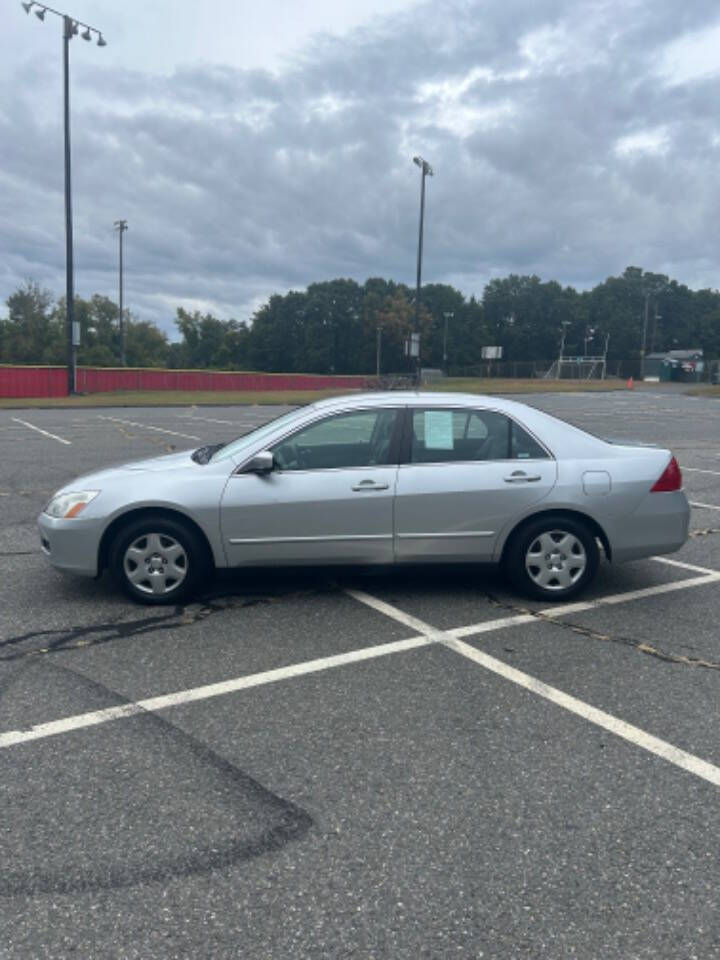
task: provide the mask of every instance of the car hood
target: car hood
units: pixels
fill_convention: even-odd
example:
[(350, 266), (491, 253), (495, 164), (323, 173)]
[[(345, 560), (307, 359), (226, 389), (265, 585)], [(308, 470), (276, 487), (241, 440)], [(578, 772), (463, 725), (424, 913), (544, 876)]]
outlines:
[(109, 481), (120, 480), (130, 474), (141, 472), (147, 472), (160, 473), (168, 471), (174, 471), (186, 467), (203, 468), (191, 459), (192, 449), (186, 451), (118, 465), (80, 476), (64, 486), (62, 490), (94, 489)]
[(146, 471), (159, 472), (180, 466), (197, 465), (191, 458), (192, 450), (188, 450), (180, 452), (128, 463), (117, 469), (136, 471)]

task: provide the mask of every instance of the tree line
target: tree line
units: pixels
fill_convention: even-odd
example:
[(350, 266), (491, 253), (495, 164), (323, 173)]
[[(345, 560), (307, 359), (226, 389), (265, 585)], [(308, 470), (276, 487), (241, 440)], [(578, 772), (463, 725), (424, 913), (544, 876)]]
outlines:
[[(422, 347), (422, 364), (461, 374), (481, 365), (483, 346), (501, 346), (505, 361), (551, 366), (564, 336), (565, 355), (598, 355), (608, 342), (608, 372), (624, 376), (637, 375), (644, 341), (646, 353), (676, 349), (702, 348), (709, 359), (720, 356), (720, 291), (705, 289), (695, 291), (667, 277), (632, 266), (585, 292), (534, 276), (514, 275), (489, 281), (480, 299), (466, 296), (448, 284), (423, 285), (418, 314)], [(346, 278), (311, 284), (306, 290), (273, 295), (249, 320), (224, 319), (178, 307), (174, 321), (179, 338), (172, 340), (156, 325), (125, 314), (126, 356), (128, 366), (350, 374), (371, 374), (375, 371), (401, 373), (410, 369), (403, 347), (415, 323), (415, 291), (402, 284), (374, 277), (361, 284)], [(7, 317), (0, 320), (0, 363), (64, 364), (66, 359), (65, 302), (30, 281), (7, 298)], [(118, 366), (121, 352), (118, 305), (98, 293), (89, 299), (76, 298), (75, 317), (82, 327), (78, 363), (91, 366)]]

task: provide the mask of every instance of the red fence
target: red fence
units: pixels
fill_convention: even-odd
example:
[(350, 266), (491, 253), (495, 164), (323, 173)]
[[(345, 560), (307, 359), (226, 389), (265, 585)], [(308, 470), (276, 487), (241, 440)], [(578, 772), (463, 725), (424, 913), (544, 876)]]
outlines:
[(57, 397), (66, 396), (68, 392), (68, 379), (66, 367), (0, 367), (0, 397)]
[[(330, 376), (307, 374), (280, 374), (186, 370), (172, 370), (152, 368), (101, 368), (79, 367), (77, 371), (77, 390), (81, 393), (95, 393), (117, 391), (244, 391), (343, 389), (361, 389), (367, 386), (370, 378), (359, 376)], [(68, 395), (66, 367), (0, 366), (0, 397), (59, 397)]]

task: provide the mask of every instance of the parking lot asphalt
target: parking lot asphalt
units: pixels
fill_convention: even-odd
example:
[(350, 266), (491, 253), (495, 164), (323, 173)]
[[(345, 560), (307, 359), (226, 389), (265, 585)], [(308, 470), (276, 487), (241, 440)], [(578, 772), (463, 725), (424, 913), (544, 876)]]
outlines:
[(690, 541), (672, 557), (601, 568), (595, 585), (575, 603), (554, 607), (515, 596), (498, 573), (466, 567), (373, 572), (313, 569), (222, 573), (192, 604), (164, 610), (134, 606), (109, 582), (67, 578), (51, 569), (39, 551), (34, 518), (55, 489), (74, 477), (105, 465), (230, 439), (288, 408), (250, 407), (0, 411), (0, 787), (4, 814), (0, 831), (0, 958), (480, 958), (720, 958), (719, 866), (713, 839), (720, 825), (720, 639), (720, 403), (674, 394), (629, 391), (611, 394), (535, 395), (524, 400), (601, 436), (666, 445), (678, 455), (693, 508)]

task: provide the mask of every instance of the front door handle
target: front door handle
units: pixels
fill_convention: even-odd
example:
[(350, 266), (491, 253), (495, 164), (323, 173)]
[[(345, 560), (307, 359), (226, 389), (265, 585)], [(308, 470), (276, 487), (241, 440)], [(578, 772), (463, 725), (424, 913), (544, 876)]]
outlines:
[(521, 471), (515, 471), (509, 476), (504, 477), (504, 482), (509, 483), (526, 483), (537, 482), (541, 480), (541, 475), (528, 475)]
[(365, 479), (352, 486), (352, 490), (356, 492), (386, 490), (389, 488), (389, 484), (384, 482), (379, 482), (369, 479)]

